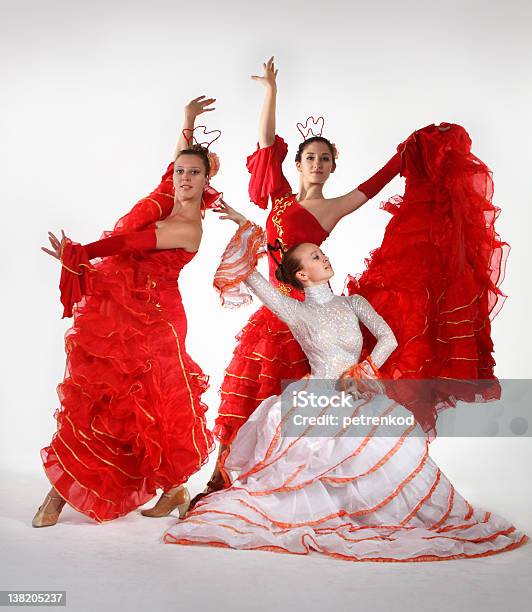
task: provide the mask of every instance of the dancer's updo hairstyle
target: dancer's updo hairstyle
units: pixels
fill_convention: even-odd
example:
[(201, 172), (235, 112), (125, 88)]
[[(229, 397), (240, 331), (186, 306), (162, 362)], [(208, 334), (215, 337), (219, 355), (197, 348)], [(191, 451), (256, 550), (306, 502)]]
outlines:
[(297, 255), (296, 251), (300, 245), (295, 245), (284, 252), (280, 264), (278, 263), (275, 273), (276, 279), (280, 282), (290, 285), (296, 289), (303, 291), (304, 287), (300, 280), (296, 277), (296, 273), (301, 270), (302, 266), (300, 258)]
[(295, 157), (295, 162), (301, 162), (303, 153), (307, 146), (313, 143), (318, 142), (326, 144), (330, 152), (332, 158), (333, 168), (334, 170), (336, 167), (336, 162), (337, 152), (335, 147), (333, 143), (326, 138), (321, 136), (313, 136), (301, 142)]
[(209, 157), (209, 151), (207, 148), (197, 144), (195, 144), (190, 147), (186, 149), (181, 150), (178, 154), (176, 161), (180, 157), (184, 155), (193, 156), (191, 155), (197, 156), (201, 158), (205, 167), (205, 176), (209, 176), (211, 171), (211, 167)]

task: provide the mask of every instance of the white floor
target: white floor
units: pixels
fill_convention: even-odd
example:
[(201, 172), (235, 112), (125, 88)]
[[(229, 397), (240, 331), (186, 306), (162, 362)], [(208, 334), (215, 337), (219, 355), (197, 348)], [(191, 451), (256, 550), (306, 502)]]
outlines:
[[(289, 611), (310, 610), (430, 610), (476, 611), (529, 610), (532, 597), (532, 542), (514, 551), (480, 559), (425, 563), (352, 563), (311, 555), (303, 557), (265, 552), (237, 551), (206, 547), (190, 547), (161, 544), (160, 535), (175, 518), (149, 519), (135, 513), (114, 522), (98, 525), (69, 508), (64, 510), (59, 524), (52, 528), (32, 529), (31, 518), (47, 487), (43, 474), (17, 474), (0, 471), (1, 590), (66, 590), (68, 610), (158, 610), (227, 611), (280, 609)], [(530, 483), (516, 489), (514, 481), (510, 484), (515, 494), (509, 497), (505, 482), (501, 481), (499, 495), (488, 495), (492, 510), (504, 515), (532, 536), (532, 517), (530, 511)], [(193, 494), (203, 482), (196, 478), (191, 487)], [(487, 495), (484, 485), (480, 483), (477, 490)], [(448, 474), (457, 468), (450, 461)], [(478, 501), (467, 492), (472, 503)]]

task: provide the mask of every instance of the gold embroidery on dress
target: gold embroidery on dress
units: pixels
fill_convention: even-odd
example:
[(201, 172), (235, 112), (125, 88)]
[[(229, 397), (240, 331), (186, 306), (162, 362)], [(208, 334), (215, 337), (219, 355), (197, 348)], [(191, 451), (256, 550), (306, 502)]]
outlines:
[(279, 283), (276, 288), (281, 293), (285, 295), (290, 296), (292, 290), (291, 286), (284, 283)]
[(170, 327), (175, 339), (179, 361), (183, 377), (185, 381), (189, 396), (190, 405), (193, 415), (193, 419), (191, 431), (192, 440), (198, 456), (198, 470), (203, 466), (203, 457), (196, 443), (195, 434), (196, 421), (199, 420), (201, 431), (203, 435), (205, 443), (206, 453), (209, 453), (209, 445), (204, 425), (204, 421), (202, 417), (198, 417), (196, 412), (194, 399), (182, 357), (182, 355), (179, 338), (174, 326), (170, 321), (164, 320), (165, 323)]
[(285, 211), (293, 202), (292, 197), (290, 196), (285, 196), (275, 200), (272, 213), (272, 222), (276, 228), (277, 232), (277, 237), (281, 244), (283, 249), (286, 249), (286, 246), (283, 240), (284, 230), (282, 226), (282, 216)]
[[(274, 202), (271, 220), (275, 227), (276, 228), (277, 236), (283, 250), (288, 249), (283, 239), (284, 231), (282, 224), (282, 216), (286, 210), (293, 202), (292, 195), (277, 198)], [(292, 290), (292, 287), (283, 283), (279, 283), (276, 288), (283, 294), (289, 296)]]

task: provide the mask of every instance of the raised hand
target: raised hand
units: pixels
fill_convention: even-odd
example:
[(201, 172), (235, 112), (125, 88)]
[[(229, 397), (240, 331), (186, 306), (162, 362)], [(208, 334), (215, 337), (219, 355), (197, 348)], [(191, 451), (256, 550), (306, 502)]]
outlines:
[(60, 241), (52, 232), (48, 232), (49, 241), (53, 249), (53, 251), (44, 247), (40, 247), (44, 252), (59, 260), (61, 259), (61, 243), (66, 237), (63, 230), (61, 230), (62, 241)]
[(222, 220), (230, 220), (236, 223), (241, 227), (247, 220), (243, 215), (228, 205), (225, 201), (219, 199), (219, 203), (217, 207), (212, 209), (215, 213), (221, 213), (219, 218)]
[(191, 100), (184, 108), (184, 120), (182, 129), (178, 139), (173, 159), (174, 161), (182, 150), (187, 149), (191, 144), (185, 136), (185, 132), (190, 132), (194, 130), (196, 117), (202, 114), (215, 110), (215, 108), (210, 106), (217, 100), (213, 98), (207, 98), (203, 95)]
[(253, 75), (252, 74), (251, 79), (257, 81), (261, 83), (265, 86), (275, 89), (276, 87), (276, 78), (278, 71), (275, 67), (274, 60), (274, 56), (272, 56), (267, 62), (263, 64), (263, 69), (264, 71), (263, 76)]
[(196, 117), (203, 113), (209, 112), (215, 110), (215, 108), (210, 106), (217, 100), (213, 98), (207, 98), (203, 95), (190, 101), (185, 107), (185, 116), (190, 120), (194, 121)]

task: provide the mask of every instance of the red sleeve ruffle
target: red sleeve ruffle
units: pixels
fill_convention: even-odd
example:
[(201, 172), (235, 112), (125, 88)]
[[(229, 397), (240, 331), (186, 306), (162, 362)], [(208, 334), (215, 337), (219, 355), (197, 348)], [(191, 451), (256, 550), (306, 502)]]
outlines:
[(87, 252), (83, 246), (73, 242), (68, 239), (64, 239), (61, 248), (61, 258), (62, 268), (59, 287), (60, 289), (60, 300), (64, 307), (63, 318), (72, 316), (73, 306), (82, 299), (83, 296), (89, 293), (91, 288), (89, 271), (93, 269), (90, 263)]
[(251, 175), (249, 183), (249, 194), (251, 201), (263, 209), (267, 209), (269, 197), (274, 198), (291, 193), (291, 188), (282, 171), (282, 163), (286, 156), (288, 148), (284, 140), (280, 137), (276, 135), (273, 145), (263, 148), (257, 147), (257, 150), (247, 158), (247, 169)]
[(211, 185), (207, 185), (204, 190), (202, 198), (204, 207), (207, 209), (217, 208), (215, 207), (219, 204), (219, 200), (223, 197), (223, 193), (218, 191), (213, 187)]

